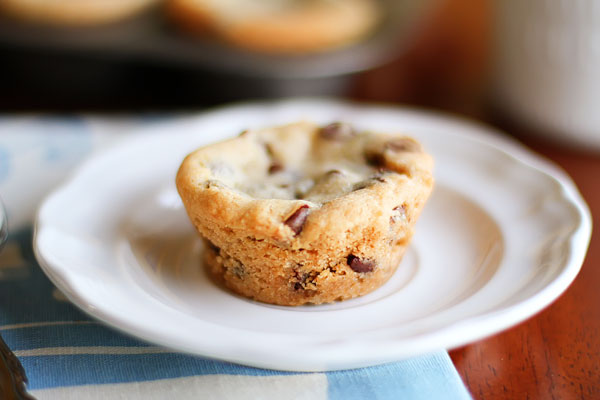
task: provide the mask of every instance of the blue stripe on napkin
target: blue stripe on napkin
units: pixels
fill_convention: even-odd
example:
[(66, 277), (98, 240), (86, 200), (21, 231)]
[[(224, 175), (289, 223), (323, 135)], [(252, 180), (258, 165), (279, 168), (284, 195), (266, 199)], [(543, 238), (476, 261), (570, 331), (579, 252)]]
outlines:
[(367, 399), (378, 400), (402, 398), (407, 399), (443, 399), (447, 400), (470, 399), (469, 395), (462, 383), (459, 376), (446, 352), (442, 351), (434, 354), (417, 357), (399, 362), (366, 368), (353, 370), (331, 372), (327, 373), (329, 385), (328, 390), (330, 399)]

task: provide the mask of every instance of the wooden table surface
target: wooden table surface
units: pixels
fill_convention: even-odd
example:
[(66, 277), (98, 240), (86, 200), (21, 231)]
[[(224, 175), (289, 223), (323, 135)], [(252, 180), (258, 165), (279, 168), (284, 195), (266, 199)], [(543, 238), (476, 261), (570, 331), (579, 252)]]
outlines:
[[(572, 285), (557, 301), (533, 318), (513, 328), (492, 337), (450, 352), (452, 360), (475, 399), (600, 399), (600, 236), (596, 231), (592, 236), (588, 253), (581, 271)], [(527, 139), (527, 145), (557, 163), (573, 178), (591, 209), (594, 226), (600, 226), (600, 154), (595, 155), (585, 154), (580, 151), (567, 150), (562, 146), (541, 145), (539, 139)], [(509, 132), (518, 136), (518, 132)]]
[[(475, 399), (600, 399), (600, 235), (596, 233), (592, 237), (587, 257), (580, 273), (572, 285), (556, 302), (533, 318), (507, 331), (450, 353), (456, 367)], [(469, 115), (484, 121), (489, 121), (488, 85), (490, 76), (491, 25), (492, 3), (488, 0), (440, 0), (437, 7), (416, 36), (413, 45), (394, 62), (368, 73), (358, 82), (357, 91), (359, 98), (421, 105)], [(529, 147), (560, 165), (573, 178), (591, 209), (595, 227), (600, 225), (600, 152), (593, 155), (546, 143), (542, 134), (528, 135), (520, 127), (500, 126), (503, 130), (526, 143)]]

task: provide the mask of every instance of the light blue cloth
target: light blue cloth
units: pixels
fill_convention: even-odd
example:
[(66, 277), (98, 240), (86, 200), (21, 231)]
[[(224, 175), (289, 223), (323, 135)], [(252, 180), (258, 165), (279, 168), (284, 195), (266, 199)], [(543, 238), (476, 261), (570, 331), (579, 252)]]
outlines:
[[(11, 224), (8, 242), (0, 257), (0, 334), (19, 358), (29, 378), (29, 389), (40, 398), (97, 398), (114, 397), (116, 392), (123, 398), (161, 398), (167, 396), (178, 398), (260, 398), (397, 399), (465, 399), (470, 398), (446, 351), (375, 367), (318, 374), (302, 374), (258, 369), (176, 353), (124, 335), (88, 317), (67, 301), (43, 274), (33, 255), (31, 222), (34, 211), (45, 193), (59, 182), (72, 168), (108, 137), (115, 141), (120, 127), (131, 127), (141, 123), (150, 124), (152, 120), (121, 120), (117, 122), (82, 118), (4, 118), (0, 122), (0, 194), (5, 200)], [(30, 198), (23, 201), (25, 191)], [(252, 386), (254, 379), (261, 384)]]

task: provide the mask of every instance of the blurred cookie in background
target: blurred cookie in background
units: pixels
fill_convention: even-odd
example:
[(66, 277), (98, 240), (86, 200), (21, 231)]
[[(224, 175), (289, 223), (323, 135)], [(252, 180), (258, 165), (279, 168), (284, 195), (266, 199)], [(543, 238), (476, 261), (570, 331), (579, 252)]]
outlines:
[(353, 43), (365, 36), (375, 28), (381, 16), (380, 4), (375, 0), (194, 0), (167, 0), (167, 14), (182, 30), (195, 34), (202, 35), (211, 34), (239, 47), (261, 52), (276, 53), (303, 53), (323, 51)]
[(0, 12), (5, 15), (23, 21), (55, 26), (95, 26), (122, 20), (136, 14), (158, 2), (158, 0), (0, 0)]

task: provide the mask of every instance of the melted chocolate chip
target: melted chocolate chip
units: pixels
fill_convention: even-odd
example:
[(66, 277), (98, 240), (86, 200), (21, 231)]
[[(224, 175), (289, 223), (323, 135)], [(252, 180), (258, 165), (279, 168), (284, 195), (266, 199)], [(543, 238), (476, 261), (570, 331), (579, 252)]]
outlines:
[(239, 137), (241, 137), (246, 136), (249, 132), (249, 131), (247, 128), (245, 131), (244, 129), (241, 133), (240, 131)]
[(354, 272), (361, 273), (372, 272), (376, 266), (375, 262), (367, 259), (361, 259), (351, 254), (347, 258), (347, 263)]
[(381, 167), (385, 165), (385, 158), (382, 153), (378, 152), (366, 152), (365, 155), (366, 162), (370, 165), (374, 167)]
[(206, 242), (209, 248), (210, 249), (214, 252), (218, 254), (220, 253), (220, 248), (217, 246), (211, 241), (207, 239), (206, 238)]
[(387, 182), (384, 177), (380, 174), (378, 174), (367, 179), (356, 183), (353, 187), (353, 191), (361, 190), (371, 186), (377, 182), (385, 183)]
[(353, 128), (350, 124), (346, 123), (339, 122), (335, 122), (325, 126), (319, 131), (319, 134), (323, 139), (335, 141), (343, 141), (347, 140), (351, 138), (356, 134)]
[(284, 168), (283, 164), (277, 161), (274, 161), (270, 166), (268, 170), (269, 174), (274, 174), (283, 170)]
[(383, 146), (383, 149), (376, 150), (372, 149), (365, 152), (365, 160), (370, 166), (381, 168), (385, 166), (386, 162), (384, 154), (385, 151), (400, 152), (418, 152), (422, 151), (421, 147), (419, 143), (409, 138), (398, 138), (386, 142)]
[(416, 152), (421, 151), (421, 146), (415, 141), (411, 139), (407, 138), (398, 138), (385, 143), (385, 148), (397, 152)]
[(371, 186), (372, 182), (371, 182), (368, 180), (364, 181), (357, 182), (353, 187), (352, 190), (355, 191), (361, 190)]
[(239, 279), (244, 279), (246, 275), (246, 271), (244, 265), (240, 262), (236, 260), (235, 259), (236, 263), (231, 270), (232, 274), (238, 278)]
[(390, 223), (394, 223), (402, 219), (406, 219), (406, 216), (407, 208), (406, 204), (403, 204), (394, 208), (393, 209), (393, 214), (390, 218)]
[(298, 209), (284, 222), (287, 226), (291, 228), (293, 232), (297, 235), (302, 231), (304, 224), (309, 214), (309, 206), (305, 204)]
[(302, 264), (297, 264), (293, 271), (294, 277), (293, 279), (297, 282), (294, 283), (294, 290), (302, 290), (306, 289), (307, 279), (308, 281), (309, 275), (310, 274), (303, 272), (299, 271), (299, 268), (303, 267), (302, 266)]

